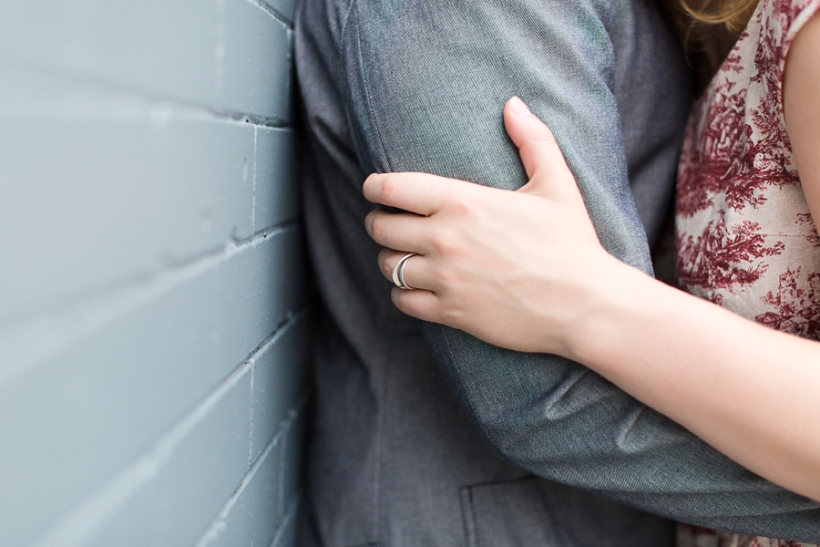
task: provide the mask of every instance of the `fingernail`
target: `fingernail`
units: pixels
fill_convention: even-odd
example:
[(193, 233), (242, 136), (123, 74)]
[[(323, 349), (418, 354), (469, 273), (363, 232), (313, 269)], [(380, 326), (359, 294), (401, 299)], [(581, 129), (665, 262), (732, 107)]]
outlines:
[(531, 113), (531, 112), (525, 103), (518, 96), (514, 96), (509, 100), (509, 105), (512, 112), (518, 117), (522, 117), (527, 115)]

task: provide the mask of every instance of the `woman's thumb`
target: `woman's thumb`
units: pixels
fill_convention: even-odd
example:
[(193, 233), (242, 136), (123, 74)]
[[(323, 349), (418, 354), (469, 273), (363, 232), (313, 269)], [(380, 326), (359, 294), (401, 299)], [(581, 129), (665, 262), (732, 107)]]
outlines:
[(574, 193), (578, 192), (576, 182), (550, 129), (537, 117), (533, 114), (522, 100), (517, 96), (510, 99), (505, 106), (504, 113), (505, 126), (508, 134), (519, 150), (520, 156), (528, 177), (529, 181), (520, 191), (542, 195), (546, 197), (556, 197), (556, 192), (573, 189)]

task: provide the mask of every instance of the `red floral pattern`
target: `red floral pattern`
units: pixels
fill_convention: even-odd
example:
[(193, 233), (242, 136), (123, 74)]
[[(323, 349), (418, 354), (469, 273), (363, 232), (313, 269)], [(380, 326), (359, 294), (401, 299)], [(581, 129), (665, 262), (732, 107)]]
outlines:
[[(677, 277), (682, 288), (771, 328), (820, 341), (820, 239), (803, 194), (784, 121), (782, 107), (782, 76), (788, 48), (801, 26), (820, 10), (820, 0), (761, 0), (745, 31), (692, 111), (681, 156), (676, 202)], [(678, 547), (801, 547), (800, 543), (712, 531), (681, 524), (678, 536)]]
[(759, 259), (780, 254), (786, 246), (781, 240), (770, 246), (764, 246), (765, 238), (760, 233), (760, 224), (745, 219), (728, 228), (725, 221), (725, 214), (721, 213), (717, 220), (710, 220), (702, 233), (696, 237), (678, 232), (676, 243), (679, 268), (679, 282), (685, 286), (707, 289), (727, 289), (733, 292), (735, 287), (750, 285), (759, 279), (768, 269), (768, 263)]
[[(820, 246), (820, 240), (803, 196), (782, 113), (782, 73), (788, 46), (799, 28), (818, 8), (819, 0), (762, 0), (747, 28), (698, 103), (693, 108), (681, 157), (677, 196), (677, 274), (682, 288), (734, 310), (767, 326), (782, 325), (784, 330), (792, 329), (793, 317), (812, 317), (818, 302), (807, 297), (793, 300), (787, 309), (767, 295), (780, 292), (780, 276), (786, 272), (807, 272), (794, 280), (802, 294), (811, 294), (809, 273), (820, 272), (820, 253), (810, 250)], [(820, 324), (809, 320), (800, 329), (804, 336), (820, 339)]]
[(796, 270), (787, 269), (785, 273), (780, 275), (777, 291), (770, 291), (763, 297), (763, 301), (770, 306), (770, 310), (755, 317), (757, 322), (778, 330), (805, 337), (810, 337), (820, 329), (820, 273), (811, 273), (806, 278), (805, 288), (801, 288), (800, 280), (801, 268), (797, 266)]
[(678, 527), (678, 538), (677, 547), (812, 547), (796, 541), (782, 540), (736, 534), (727, 534), (704, 528), (682, 524)]
[(807, 241), (815, 247), (820, 247), (820, 235), (817, 230), (811, 215), (810, 213), (798, 213), (796, 223), (799, 224), (809, 225), (811, 233), (805, 236)]

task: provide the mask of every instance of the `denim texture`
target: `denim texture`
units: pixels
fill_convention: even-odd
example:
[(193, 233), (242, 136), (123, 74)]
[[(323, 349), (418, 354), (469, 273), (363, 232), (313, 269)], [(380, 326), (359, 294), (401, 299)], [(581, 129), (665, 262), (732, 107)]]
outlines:
[(301, 537), (304, 545), (608, 545), (672, 545), (672, 523), (626, 506), (726, 530), (813, 541), (820, 540), (819, 505), (771, 485), (722, 456), (690, 434), (579, 365), (553, 356), (521, 354), (492, 347), (458, 331), (415, 321), (399, 313), (389, 300), (390, 284), (376, 269), (377, 247), (363, 231), (363, 219), (372, 207), (361, 196), (361, 183), (371, 171), (424, 171), (512, 190), (526, 181), (517, 153), (504, 133), (501, 110), (508, 97), (518, 94), (551, 127), (578, 181), (602, 243), (613, 255), (650, 273), (648, 237), (654, 241), (669, 203), (689, 96), (688, 77), (678, 45), (651, 3), (645, 0), (301, 0), (296, 18), (296, 63), (303, 99), (307, 145), (303, 167), (305, 220), (314, 270), (324, 305), (315, 351), (317, 402), (308, 467), (308, 510)]

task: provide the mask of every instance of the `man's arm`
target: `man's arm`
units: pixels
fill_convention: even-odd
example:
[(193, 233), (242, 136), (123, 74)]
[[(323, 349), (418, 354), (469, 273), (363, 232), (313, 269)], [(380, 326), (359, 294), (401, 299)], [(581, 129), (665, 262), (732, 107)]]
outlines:
[[(363, 171), (424, 171), (508, 189), (519, 187), (525, 180), (515, 149), (506, 138), (501, 121), (501, 107), (511, 95), (519, 95), (552, 128), (580, 184), (601, 241), (614, 256), (646, 270), (650, 269), (646, 241), (629, 191), (615, 90), (617, 58), (612, 39), (628, 15), (627, 2), (496, 0), (457, 2), (450, 0), (353, 0), (337, 19), (341, 66), (330, 67), (343, 81), (336, 82), (346, 95), (347, 117)], [(655, 413), (580, 365), (551, 356), (518, 354), (489, 346), (461, 332), (425, 324), (425, 335), (445, 375), (487, 440), (507, 459), (541, 476), (594, 491), (647, 510), (705, 526), (820, 542), (819, 505), (767, 483), (724, 457), (675, 424)]]

